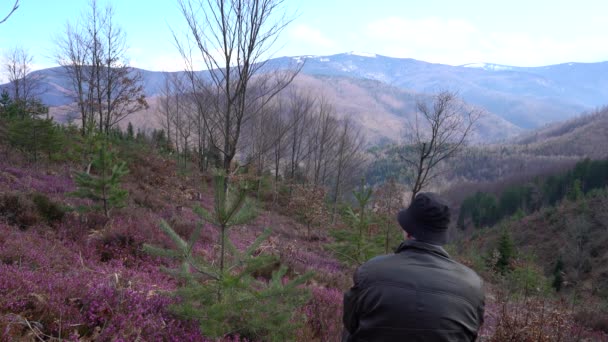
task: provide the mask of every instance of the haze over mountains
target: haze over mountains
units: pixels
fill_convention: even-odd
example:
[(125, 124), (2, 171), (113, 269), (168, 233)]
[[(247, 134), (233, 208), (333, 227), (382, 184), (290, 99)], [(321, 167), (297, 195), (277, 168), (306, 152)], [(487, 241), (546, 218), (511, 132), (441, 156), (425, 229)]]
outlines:
[[(364, 128), (370, 140), (375, 142), (398, 139), (405, 123), (413, 115), (416, 100), (442, 90), (457, 91), (464, 101), (487, 112), (480, 122), (475, 140), (485, 142), (502, 140), (513, 137), (526, 130), (538, 128), (549, 123), (566, 120), (608, 103), (608, 62), (592, 63), (570, 63), (539, 67), (517, 67), (483, 63), (478, 63), (455, 66), (429, 63), (412, 59), (394, 58), (372, 54), (351, 52), (328, 56), (283, 57), (269, 60), (267, 68), (279, 68), (296, 63), (304, 63), (303, 69), (295, 82), (296, 86), (308, 88), (326, 96), (333, 102), (339, 115), (348, 116)], [(70, 86), (61, 67), (35, 71), (44, 75), (46, 91), (42, 100), (53, 108), (70, 104)], [(146, 94), (153, 108), (164, 80), (164, 72), (141, 70)], [(65, 118), (65, 111), (54, 111), (60, 121)], [(132, 120), (144, 122), (139, 114)], [(144, 114), (149, 115), (154, 108)]]

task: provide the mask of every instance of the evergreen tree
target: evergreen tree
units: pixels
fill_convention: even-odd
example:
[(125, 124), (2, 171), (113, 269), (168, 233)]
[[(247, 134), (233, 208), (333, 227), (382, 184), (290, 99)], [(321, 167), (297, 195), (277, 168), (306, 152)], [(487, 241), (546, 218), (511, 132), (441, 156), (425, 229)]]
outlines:
[(349, 265), (360, 265), (373, 257), (382, 253), (385, 245), (385, 241), (382, 235), (373, 234), (370, 228), (371, 216), (366, 209), (373, 192), (371, 188), (366, 188), (362, 183), (359, 190), (353, 192), (358, 205), (358, 210), (356, 211), (351, 207), (346, 208), (346, 215), (345, 219), (350, 226), (346, 229), (337, 229), (330, 232), (335, 242), (327, 246), (332, 251), (339, 260)]
[(10, 145), (30, 155), (34, 161), (38, 160), (39, 154), (44, 153), (50, 158), (52, 154), (60, 151), (63, 145), (63, 138), (59, 128), (55, 124), (52, 119), (39, 119), (26, 116), (24, 119), (15, 118), (10, 121), (8, 127), (8, 140)]
[(558, 292), (560, 291), (563, 284), (563, 277), (562, 273), (564, 268), (564, 265), (561, 254), (556, 263), (553, 273), (554, 278), (552, 283), (552, 287)]
[(134, 132), (134, 128), (131, 122), (129, 120), (127, 128), (127, 139), (130, 140), (134, 140), (135, 138)]
[[(293, 340), (293, 332), (296, 326), (303, 322), (304, 316), (298, 309), (308, 301), (310, 293), (300, 286), (312, 277), (311, 272), (288, 281), (284, 280), (287, 270), (283, 265), (274, 271), (268, 281), (254, 277), (260, 270), (277, 263), (276, 257), (257, 253), (260, 246), (270, 235), (270, 230), (266, 230), (244, 251), (238, 251), (228, 236), (229, 228), (249, 222), (256, 215), (251, 204), (246, 198), (244, 191), (234, 192), (231, 186), (224, 192), (225, 176), (219, 172), (214, 178), (215, 192), (215, 209), (211, 212), (199, 207), (194, 210), (203, 218), (187, 241), (177, 234), (166, 222), (162, 221), (160, 227), (165, 234), (174, 242), (175, 248), (167, 249), (146, 245), (144, 250), (154, 255), (175, 258), (181, 263), (179, 268), (165, 270), (182, 281), (182, 286), (174, 293), (183, 300), (172, 308), (177, 314), (188, 319), (195, 318), (199, 322), (201, 329), (207, 336), (220, 338), (228, 334), (238, 334), (251, 340), (280, 341)], [(211, 223), (220, 230), (219, 253), (213, 260), (207, 260), (198, 253), (197, 245), (204, 221)]]
[(10, 106), (12, 103), (12, 101), (8, 92), (7, 89), (3, 89), (1, 93), (0, 94), (0, 113), (3, 117), (7, 116), (8, 111)]
[(583, 197), (581, 182), (580, 179), (575, 179), (567, 195), (567, 198), (571, 201), (576, 201)]
[(511, 235), (507, 228), (503, 228), (503, 230), (498, 243), (498, 251), (499, 255), (495, 265), (499, 272), (504, 275), (506, 273), (510, 270), (512, 260), (515, 255), (515, 249), (513, 240)]
[(106, 217), (109, 217), (111, 209), (124, 206), (129, 192), (121, 187), (121, 180), (128, 172), (125, 162), (118, 162), (113, 152), (106, 141), (106, 136), (103, 142), (96, 141), (96, 153), (91, 165), (90, 171), (78, 173), (75, 178), (78, 189), (71, 194), (77, 197), (90, 199), (99, 204), (93, 207), (102, 209)]
[(155, 147), (160, 150), (165, 150), (166, 153), (167, 151), (168, 143), (166, 135), (164, 129), (159, 129), (161, 130), (154, 130), (152, 134), (152, 141)]

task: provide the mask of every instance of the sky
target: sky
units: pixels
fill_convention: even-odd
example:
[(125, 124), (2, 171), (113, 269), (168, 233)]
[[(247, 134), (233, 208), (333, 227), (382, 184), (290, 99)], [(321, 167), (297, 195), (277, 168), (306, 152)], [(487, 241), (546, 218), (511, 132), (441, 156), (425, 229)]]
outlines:
[[(456, 65), (484, 62), (520, 66), (537, 66), (570, 62), (591, 62), (608, 61), (608, 26), (605, 19), (608, 12), (608, 0), (348, 0), (285, 0), (285, 11), (294, 18), (275, 45), (273, 56), (328, 55), (352, 51), (368, 52), (393, 57), (412, 58), (429, 62)], [(182, 70), (183, 64), (172, 39), (172, 30), (180, 34), (184, 31), (184, 20), (178, 9), (177, 0), (98, 0), (111, 3), (116, 13), (115, 20), (127, 34), (128, 54), (131, 65), (149, 70), (164, 71)], [(21, 6), (8, 21), (0, 25), (0, 55), (15, 46), (25, 47), (34, 58), (33, 70), (56, 65), (53, 58), (56, 40), (62, 33), (67, 22), (75, 23), (87, 8), (88, 0), (20, 0)], [(0, 0), (0, 18), (12, 7), (13, 0)]]

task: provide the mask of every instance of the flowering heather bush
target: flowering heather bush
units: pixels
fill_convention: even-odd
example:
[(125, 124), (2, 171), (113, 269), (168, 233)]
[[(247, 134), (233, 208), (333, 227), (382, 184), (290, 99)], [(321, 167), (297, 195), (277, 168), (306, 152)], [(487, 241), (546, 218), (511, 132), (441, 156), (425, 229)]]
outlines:
[(307, 317), (307, 323), (305, 327), (298, 332), (297, 341), (340, 341), (342, 332), (342, 315), (343, 295), (342, 291), (336, 289), (321, 287), (316, 287), (312, 289), (312, 298), (309, 302), (303, 309)]
[(141, 262), (136, 269), (126, 269), (121, 261), (98, 263), (96, 254), (68, 241), (62, 242), (29, 232), (21, 232), (3, 224), (0, 228), (0, 330), (1, 340), (10, 340), (32, 333), (73, 338), (97, 336), (101, 340), (110, 340), (116, 337), (134, 341), (137, 337), (147, 340), (198, 341), (202, 339), (197, 327), (186, 321), (178, 320), (165, 308), (176, 301), (165, 293), (175, 287), (173, 281), (158, 270), (157, 261), (153, 259)]
[(484, 332), (488, 340), (498, 342), (507, 341), (581, 341), (608, 341), (608, 334), (588, 329), (576, 323), (569, 304), (563, 300), (555, 301), (544, 298), (534, 298), (526, 298), (521, 302), (502, 299), (496, 304), (495, 309), (485, 313), (488, 321), (488, 315), (492, 316), (489, 323), (495, 324), (493, 333)]
[(31, 168), (19, 168), (7, 165), (7, 164), (0, 162), (0, 184), (4, 183), (8, 186), (8, 190), (28, 192), (32, 190), (47, 194), (62, 194), (75, 190), (74, 182), (69, 177), (67, 172), (63, 175), (45, 174), (38, 170)]

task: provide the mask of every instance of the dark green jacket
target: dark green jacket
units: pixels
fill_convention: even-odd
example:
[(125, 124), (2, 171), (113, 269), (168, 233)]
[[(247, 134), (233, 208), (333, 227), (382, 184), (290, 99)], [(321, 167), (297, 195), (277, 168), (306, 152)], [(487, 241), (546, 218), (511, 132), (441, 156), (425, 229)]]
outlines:
[(359, 267), (354, 277), (354, 286), (344, 295), (344, 313), (343, 320), (345, 328), (343, 342), (363, 341), (369, 342), (392, 341), (474, 341), (483, 321), (484, 305), (484, 296), (481, 279), (475, 272), (451, 259), (446, 251), (441, 247), (413, 240), (409, 240), (402, 243), (395, 254), (376, 257)]

